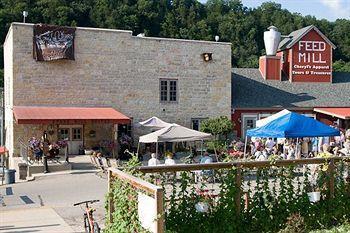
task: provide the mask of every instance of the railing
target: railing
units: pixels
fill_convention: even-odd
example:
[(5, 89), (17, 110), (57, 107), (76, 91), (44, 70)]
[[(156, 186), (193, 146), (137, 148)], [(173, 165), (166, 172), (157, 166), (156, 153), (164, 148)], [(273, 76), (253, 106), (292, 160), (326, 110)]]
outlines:
[[(248, 161), (226, 162), (203, 164), (182, 164), (167, 166), (163, 165), (153, 166), (141, 166), (136, 168), (136, 171), (144, 173), (144, 179), (153, 179), (154, 184), (147, 182), (144, 180), (130, 175), (120, 170), (114, 169), (109, 170), (108, 175), (110, 189), (114, 179), (119, 179), (127, 182), (134, 187), (150, 194), (156, 198), (157, 202), (157, 214), (162, 217), (157, 220), (158, 228), (158, 232), (164, 232), (165, 216), (171, 215), (172, 219), (176, 218), (178, 212), (171, 210), (171, 205), (178, 200), (173, 190), (184, 191), (188, 186), (186, 193), (196, 189), (197, 195), (203, 195), (202, 191), (207, 187), (193, 181), (186, 183), (181, 180), (184, 176), (194, 174), (199, 171), (215, 170), (215, 175), (220, 179), (214, 180), (212, 186), (216, 193), (208, 193), (208, 196), (214, 197), (215, 201), (221, 198), (224, 193), (220, 193), (220, 183), (229, 181), (231, 179), (233, 183), (229, 183), (236, 191), (231, 192), (235, 210), (238, 215), (246, 213), (249, 208), (256, 208), (259, 204), (258, 199), (254, 196), (258, 186), (258, 172), (265, 170), (271, 171), (281, 169), (286, 172), (290, 167), (294, 173), (293, 179), (298, 180), (302, 185), (298, 184), (304, 191), (296, 191), (295, 198), (303, 192), (305, 194), (305, 183), (309, 179), (307, 174), (301, 168), (305, 165), (315, 164), (321, 166), (326, 165), (327, 170), (322, 172), (326, 174), (328, 179), (324, 182), (323, 197), (327, 199), (333, 199), (338, 192), (338, 188), (339, 176), (344, 180), (349, 181), (349, 167), (350, 157), (331, 157), (327, 158), (318, 158), (287, 160), (263, 161)], [(263, 185), (272, 182), (275, 187), (282, 184), (275, 180), (286, 179), (282, 172), (282, 176), (278, 175), (268, 178), (276, 181), (267, 181)], [(255, 184), (248, 188), (250, 191), (244, 190), (249, 182), (248, 176), (253, 177)], [(171, 183), (164, 181), (169, 174), (173, 174)], [(113, 200), (110, 200), (109, 205), (110, 215), (113, 211)], [(346, 165), (346, 172), (340, 170), (341, 164)], [(186, 196), (189, 198), (196, 198), (191, 194)], [(345, 179), (344, 173), (348, 176)], [(204, 182), (211, 183), (210, 181), (202, 181)], [(174, 224), (172, 226), (174, 231)]]
[(28, 157), (28, 145), (25, 143), (24, 143), (23, 139), (19, 138), (18, 137), (18, 142), (20, 146), (20, 156), (27, 165), (30, 165), (31, 163)]
[[(126, 182), (134, 188), (142, 191), (154, 197), (156, 201), (156, 206), (153, 208), (156, 208), (156, 216), (158, 216), (156, 220), (156, 233), (164, 233), (164, 222), (163, 193), (163, 189), (160, 187), (138, 178), (117, 169), (112, 168), (108, 170), (108, 185), (109, 183), (108, 189), (109, 193), (111, 190), (111, 186), (114, 180), (118, 179), (124, 182)], [(109, 214), (110, 214), (109, 218), (110, 223), (113, 223), (113, 219), (112, 214), (114, 210), (114, 200), (109, 196), (108, 204)]]
[[(154, 166), (142, 166), (137, 168), (137, 170), (143, 173), (148, 174), (161, 174), (173, 172), (173, 173), (185, 171), (212, 170), (229, 169), (235, 166), (236, 170), (236, 175), (235, 177), (236, 187), (242, 187), (242, 169), (246, 168), (250, 169), (257, 168), (282, 167), (294, 166), (298, 165), (319, 164), (329, 164), (327, 172), (330, 178), (328, 183), (328, 187), (330, 198), (334, 198), (335, 188), (335, 166), (337, 162), (341, 161), (346, 162), (350, 162), (350, 157), (346, 157), (340, 157), (318, 158), (297, 159), (291, 160), (262, 161), (249, 161), (227, 162), (223, 162), (203, 164), (182, 164), (167, 166), (162, 165)], [(242, 188), (238, 191), (235, 198), (237, 207), (237, 211), (240, 212), (241, 206)]]

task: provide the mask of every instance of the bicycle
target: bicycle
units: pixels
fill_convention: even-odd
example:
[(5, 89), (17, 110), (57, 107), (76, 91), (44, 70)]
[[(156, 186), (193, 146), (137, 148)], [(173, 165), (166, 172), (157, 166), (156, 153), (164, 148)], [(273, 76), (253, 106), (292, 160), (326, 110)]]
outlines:
[(84, 226), (85, 232), (92, 233), (100, 233), (100, 228), (97, 222), (96, 223), (93, 217), (93, 212), (96, 210), (90, 207), (89, 208), (89, 203), (92, 204), (96, 202), (99, 202), (99, 200), (88, 200), (90, 201), (85, 201), (73, 204), (73, 206), (77, 206), (80, 205), (85, 204), (84, 222)]

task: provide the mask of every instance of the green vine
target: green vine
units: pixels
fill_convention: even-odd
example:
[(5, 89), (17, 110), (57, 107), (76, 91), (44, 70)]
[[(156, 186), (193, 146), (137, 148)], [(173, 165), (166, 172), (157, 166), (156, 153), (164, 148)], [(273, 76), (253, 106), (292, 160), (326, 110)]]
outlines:
[[(248, 169), (241, 169), (242, 187), (237, 187), (237, 169), (234, 167), (230, 169), (221, 169), (216, 171), (206, 170), (195, 183), (195, 178), (201, 171), (192, 172), (184, 171), (172, 175), (170, 180), (167, 173), (153, 175), (153, 181), (162, 186), (165, 191), (165, 222), (166, 232), (171, 233), (191, 232), (196, 233), (218, 233), (225, 232), (229, 233), (258, 232), (278, 232), (282, 233), (291, 232), (303, 233), (311, 230), (329, 228), (350, 221), (350, 188), (346, 178), (350, 176), (349, 165), (345, 162), (341, 161), (336, 164), (335, 174), (335, 198), (329, 198), (326, 191), (330, 173), (317, 168), (317, 185), (324, 196), (319, 202), (311, 203), (307, 194), (315, 177), (312, 178), (309, 165), (299, 166), (281, 167), (275, 166), (275, 160), (271, 160), (273, 166), (268, 168)], [(119, 182), (114, 182), (112, 196), (121, 203), (115, 205), (116, 210), (113, 214), (113, 220), (119, 224), (107, 224), (107, 232), (143, 232), (137, 218), (136, 190), (129, 187)], [(126, 167), (129, 172), (146, 180), (146, 177), (139, 174), (132, 168), (138, 164), (136, 160)], [(198, 202), (207, 207), (206, 211), (197, 211)], [(240, 206), (237, 206), (237, 195), (239, 199)]]

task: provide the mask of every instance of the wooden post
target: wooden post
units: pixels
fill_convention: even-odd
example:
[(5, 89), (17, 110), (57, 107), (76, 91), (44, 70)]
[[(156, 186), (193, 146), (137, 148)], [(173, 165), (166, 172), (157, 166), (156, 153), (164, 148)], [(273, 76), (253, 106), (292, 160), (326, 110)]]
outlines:
[(160, 189), (157, 189), (155, 193), (156, 205), (157, 221), (157, 225), (156, 232), (159, 233), (164, 233), (164, 216), (163, 195), (163, 189), (159, 188)]
[(329, 163), (328, 171), (329, 179), (329, 194), (331, 199), (334, 198), (335, 194), (335, 175), (334, 177), (335, 170), (335, 166), (334, 159), (331, 159)]
[(109, 217), (110, 223), (113, 223), (112, 214), (114, 211), (114, 206), (113, 197), (110, 193), (112, 186), (113, 179), (112, 172), (109, 168), (108, 171), (108, 194), (109, 192), (108, 201), (108, 205)]
[(241, 198), (242, 192), (241, 188), (242, 182), (242, 171), (241, 167), (237, 167), (236, 177), (235, 178), (236, 186), (238, 190), (235, 197), (236, 210), (237, 214), (240, 214), (241, 210)]

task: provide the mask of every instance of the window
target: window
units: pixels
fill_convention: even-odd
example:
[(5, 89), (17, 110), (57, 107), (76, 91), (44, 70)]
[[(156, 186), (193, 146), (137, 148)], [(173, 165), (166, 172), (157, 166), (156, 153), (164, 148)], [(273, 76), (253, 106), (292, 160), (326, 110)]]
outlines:
[(250, 119), (247, 119), (246, 124), (246, 129), (250, 129), (254, 128), (254, 120)]
[(82, 129), (80, 128), (72, 128), (72, 140), (80, 140), (82, 139), (82, 135), (81, 133)]
[(160, 82), (160, 101), (163, 102), (177, 102), (177, 80), (169, 80), (161, 79)]
[(61, 140), (67, 140), (65, 139), (69, 140), (69, 129), (65, 128), (62, 128), (58, 130), (58, 139)]
[(202, 122), (205, 120), (207, 120), (207, 118), (195, 118), (191, 120), (192, 125), (192, 129), (199, 131), (200, 131), (200, 127)]
[(241, 124), (242, 135), (241, 135), (244, 139), (246, 135), (246, 130), (251, 129), (256, 127), (256, 122), (258, 118), (258, 115), (256, 114), (242, 114), (242, 126)]

